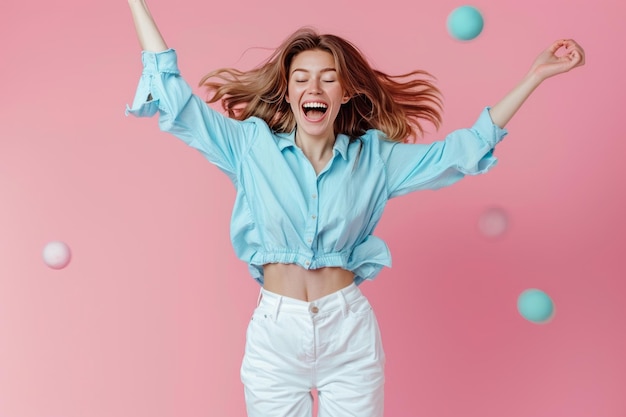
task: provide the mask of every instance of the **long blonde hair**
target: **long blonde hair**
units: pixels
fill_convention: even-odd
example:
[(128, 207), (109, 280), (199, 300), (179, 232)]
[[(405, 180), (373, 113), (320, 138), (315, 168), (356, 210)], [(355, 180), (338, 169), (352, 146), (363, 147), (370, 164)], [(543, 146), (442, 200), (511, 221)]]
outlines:
[(297, 123), (285, 98), (288, 85), (288, 72), (292, 59), (301, 52), (311, 50), (323, 50), (333, 55), (339, 81), (351, 99), (341, 107), (334, 125), (335, 133), (343, 133), (354, 139), (360, 137), (369, 129), (379, 129), (391, 140), (403, 141), (412, 136), (422, 136), (424, 131), (421, 121), (427, 121), (439, 129), (441, 122), (442, 101), (440, 92), (431, 81), (433, 77), (426, 71), (416, 70), (406, 74), (392, 76), (372, 68), (358, 48), (348, 41), (335, 35), (321, 34), (310, 28), (302, 28), (295, 32), (282, 43), (263, 64), (249, 71), (242, 71), (232, 68), (222, 68), (211, 72), (202, 78), (200, 85), (208, 88), (213, 94), (206, 103), (214, 103), (220, 100), (229, 117), (241, 120), (254, 116), (261, 118), (277, 133), (291, 132)]

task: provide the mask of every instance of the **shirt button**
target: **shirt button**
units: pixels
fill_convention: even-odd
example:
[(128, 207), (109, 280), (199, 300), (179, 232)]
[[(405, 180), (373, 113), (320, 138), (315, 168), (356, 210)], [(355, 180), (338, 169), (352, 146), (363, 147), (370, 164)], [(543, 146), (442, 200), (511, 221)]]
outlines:
[(312, 219), (316, 219), (318, 217), (316, 215), (312, 215)]
[(314, 199), (318, 196), (316, 194), (312, 194), (312, 198)]
[(310, 239), (307, 239), (308, 244), (309, 243), (312, 243), (312, 239), (308, 238)]
[(305, 263), (306, 266), (309, 266), (310, 264), (309, 260), (308, 262), (307, 260)]
[(319, 308), (318, 307), (313, 305), (313, 306), (310, 307), (310, 309), (311, 313), (316, 314), (319, 312)]

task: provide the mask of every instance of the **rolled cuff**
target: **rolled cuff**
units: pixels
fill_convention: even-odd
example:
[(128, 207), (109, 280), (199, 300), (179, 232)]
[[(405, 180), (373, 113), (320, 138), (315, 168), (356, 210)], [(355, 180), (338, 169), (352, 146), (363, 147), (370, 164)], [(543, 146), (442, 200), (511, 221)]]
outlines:
[(483, 109), (477, 120), (472, 127), (481, 140), (483, 140), (490, 148), (494, 148), (496, 144), (503, 140), (504, 137), (508, 134), (507, 130), (496, 125), (491, 118), (489, 111), (492, 108), (488, 106)]
[(153, 87), (153, 83), (156, 76), (161, 73), (180, 75), (177, 60), (177, 56), (175, 50), (171, 48), (160, 52), (142, 51), (142, 58), (143, 70), (138, 84), (132, 106), (126, 105), (125, 116), (132, 115), (136, 117), (152, 117), (159, 111), (159, 99), (154, 96)]

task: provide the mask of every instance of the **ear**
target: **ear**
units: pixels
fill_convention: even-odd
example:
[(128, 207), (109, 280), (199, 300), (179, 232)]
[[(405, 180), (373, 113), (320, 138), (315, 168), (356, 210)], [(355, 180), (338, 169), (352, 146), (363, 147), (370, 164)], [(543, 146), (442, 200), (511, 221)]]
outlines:
[(285, 100), (289, 105), (290, 101), (289, 96), (289, 93), (288, 90), (285, 94)]
[(344, 94), (344, 95), (341, 102), (342, 104), (346, 104), (351, 98), (350, 94), (349, 96), (345, 91)]

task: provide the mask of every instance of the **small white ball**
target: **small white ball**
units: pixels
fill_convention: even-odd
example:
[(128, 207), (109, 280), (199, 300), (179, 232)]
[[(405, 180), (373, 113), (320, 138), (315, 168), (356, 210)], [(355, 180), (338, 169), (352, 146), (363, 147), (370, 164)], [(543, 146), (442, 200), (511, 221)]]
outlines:
[(46, 265), (53, 269), (61, 269), (66, 267), (69, 263), (71, 258), (71, 254), (70, 249), (64, 242), (57, 241), (53, 241), (48, 243), (44, 248), (43, 253), (43, 259)]

